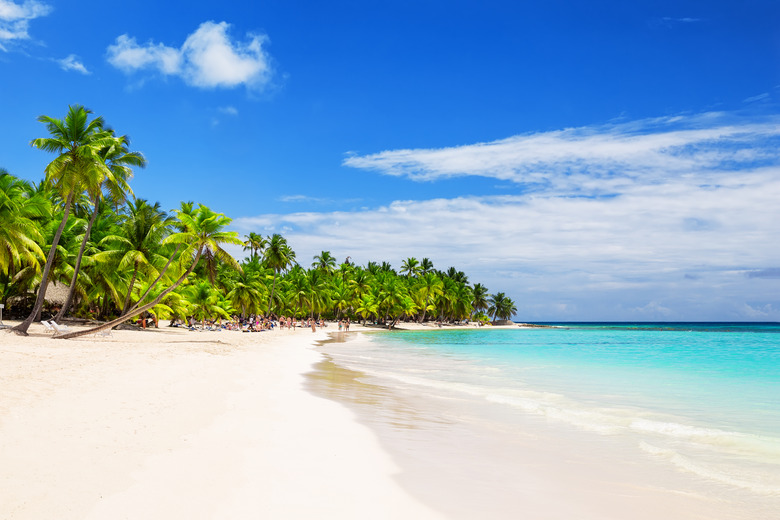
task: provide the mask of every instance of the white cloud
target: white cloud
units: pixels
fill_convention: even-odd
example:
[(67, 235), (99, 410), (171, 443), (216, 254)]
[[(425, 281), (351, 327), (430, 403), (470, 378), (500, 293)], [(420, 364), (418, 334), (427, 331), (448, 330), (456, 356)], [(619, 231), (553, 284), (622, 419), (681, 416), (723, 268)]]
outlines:
[(28, 29), (30, 20), (49, 14), (53, 8), (49, 5), (35, 0), (27, 0), (20, 4), (14, 2), (9, 0), (0, 0), (0, 50), (7, 50), (3, 44), (17, 40), (24, 40), (29, 39)]
[(113, 45), (108, 47), (108, 62), (127, 73), (143, 70), (153, 70), (169, 76), (180, 76), (187, 84), (201, 88), (232, 87), (243, 85), (253, 89), (259, 89), (267, 84), (271, 75), (270, 59), (261, 47), (267, 38), (259, 35), (249, 35), (246, 42), (233, 42), (228, 35), (229, 24), (225, 22), (215, 23), (210, 21), (202, 23), (195, 32), (189, 35), (181, 47), (177, 48), (151, 42), (141, 45), (132, 37), (125, 34), (118, 37)]
[(779, 162), (775, 151), (780, 137), (780, 127), (777, 120), (746, 124), (727, 124), (723, 114), (704, 114), (696, 117), (656, 119), (598, 127), (580, 128), (516, 136), (492, 142), (449, 148), (393, 150), (363, 156), (353, 155), (344, 160), (345, 165), (421, 181), (470, 176), (488, 177), (525, 185), (526, 189), (560, 193), (596, 195), (616, 192), (640, 179), (644, 185), (662, 181), (671, 176), (684, 175), (696, 169), (698, 181), (709, 182), (721, 179), (725, 172), (737, 170), (756, 161)]
[(76, 55), (72, 54), (61, 60), (57, 60), (63, 70), (68, 71), (72, 70), (86, 75), (90, 74), (90, 73)]
[(359, 263), (388, 260), (397, 267), (407, 256), (430, 257), (439, 269), (454, 265), (493, 290), (506, 290), (518, 303), (522, 319), (649, 319), (749, 319), (743, 302), (775, 303), (770, 308), (779, 309), (780, 280), (745, 276), (746, 271), (775, 265), (780, 253), (780, 163), (770, 146), (779, 132), (778, 126), (762, 123), (723, 126), (719, 117), (699, 117), (698, 127), (672, 131), (660, 124), (653, 133), (647, 122), (537, 134), (488, 143), (441, 150), (404, 150), (348, 159), (348, 164), (418, 178), (434, 179), (456, 175), (481, 175), (523, 182), (530, 178), (539, 182), (535, 188), (520, 195), (397, 201), (385, 206), (354, 212), (306, 212), (235, 219), (234, 227), (244, 233), (252, 231), (268, 234), (287, 227), (286, 235), (302, 261), (327, 248), (339, 259), (349, 256)]

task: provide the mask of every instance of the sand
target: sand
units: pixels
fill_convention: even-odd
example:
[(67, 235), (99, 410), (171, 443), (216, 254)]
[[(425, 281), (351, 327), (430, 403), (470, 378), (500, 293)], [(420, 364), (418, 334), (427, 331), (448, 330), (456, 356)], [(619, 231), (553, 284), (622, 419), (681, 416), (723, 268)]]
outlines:
[(306, 392), (303, 375), (323, 359), (315, 347), (335, 326), (314, 333), (305, 329), (256, 333), (224, 332), (193, 332), (169, 327), (145, 331), (115, 331), (111, 337), (87, 337), (76, 340), (53, 340), (40, 324), (32, 325), (29, 338), (0, 332), (0, 519), (116, 519), (371, 518), (442, 518), (440, 514), (406, 493), (397, 483), (399, 468), (380, 445), (374, 433), (359, 422), (348, 408)]

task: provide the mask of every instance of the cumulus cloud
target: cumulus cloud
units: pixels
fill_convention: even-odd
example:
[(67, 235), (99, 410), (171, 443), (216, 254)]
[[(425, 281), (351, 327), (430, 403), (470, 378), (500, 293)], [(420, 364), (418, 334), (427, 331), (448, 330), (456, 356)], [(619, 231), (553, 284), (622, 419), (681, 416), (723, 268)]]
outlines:
[(28, 32), (29, 24), (30, 20), (49, 14), (53, 8), (49, 5), (35, 0), (27, 0), (20, 4), (9, 0), (0, 0), (0, 50), (6, 51), (7, 47), (3, 45), (18, 40), (26, 40), (30, 38)]
[(668, 129), (668, 123), (649, 125), (647, 121), (522, 136), (489, 143), (437, 150), (403, 150), (347, 159), (347, 164), (396, 175), (434, 180), (459, 175), (482, 175), (523, 183), (533, 178), (537, 186), (513, 195), (402, 201), (354, 212), (305, 212), (238, 218), (233, 223), (239, 232), (283, 232), (303, 260), (327, 248), (339, 259), (350, 255), (354, 261), (387, 260), (397, 266), (408, 256), (431, 258), (439, 269), (455, 265), (493, 290), (507, 290), (527, 319), (748, 319), (743, 302), (777, 302), (778, 286), (773, 280), (775, 270), (749, 267), (771, 265), (780, 252), (780, 204), (780, 163), (770, 146), (780, 129), (769, 123), (722, 124), (722, 117), (702, 117), (677, 119), (677, 125), (688, 122), (688, 129)]
[(61, 60), (57, 60), (63, 70), (68, 71), (75, 71), (86, 75), (91, 74), (84, 65), (76, 55), (72, 54)]
[(244, 42), (232, 41), (228, 34), (230, 25), (225, 22), (216, 23), (210, 21), (202, 23), (195, 32), (189, 35), (181, 47), (171, 47), (161, 43), (148, 42), (140, 45), (136, 39), (125, 34), (118, 37), (113, 45), (109, 46), (107, 51), (109, 63), (127, 73), (143, 70), (155, 71), (167, 76), (179, 76), (189, 85), (201, 88), (230, 88), (243, 85), (249, 88), (258, 89), (266, 85), (271, 77), (270, 58), (263, 49), (263, 45), (267, 40), (265, 36), (250, 34)]

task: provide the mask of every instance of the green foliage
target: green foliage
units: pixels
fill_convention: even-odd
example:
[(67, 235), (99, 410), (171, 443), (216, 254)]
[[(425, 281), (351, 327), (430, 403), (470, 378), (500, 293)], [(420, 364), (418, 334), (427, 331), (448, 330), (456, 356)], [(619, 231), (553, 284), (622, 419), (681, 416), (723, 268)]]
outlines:
[[(280, 233), (265, 237), (252, 231), (241, 240), (236, 233), (224, 230), (231, 220), (222, 214), (190, 201), (167, 214), (158, 204), (135, 198), (128, 183), (135, 169), (146, 165), (142, 153), (129, 151), (129, 139), (106, 128), (103, 119), (74, 104), (62, 120), (40, 116), (50, 136), (32, 140), (31, 146), (57, 155), (45, 169), (46, 177), (39, 185), (29, 184), (0, 169), (0, 296), (5, 304), (13, 296), (24, 296), (38, 288), (41, 295), (49, 282), (70, 284), (74, 315), (121, 322), (143, 312), (158, 318), (193, 318), (203, 321), (262, 314), (360, 319), (392, 326), (402, 320), (441, 320), (446, 321), (508, 319), (517, 312), (514, 302), (501, 292), (491, 296), (482, 284), (470, 285), (466, 274), (452, 266), (446, 271), (436, 271), (430, 259), (405, 258), (398, 273), (387, 261), (370, 261), (362, 267), (346, 260), (340, 266), (329, 250), (314, 256), (310, 269), (297, 264), (295, 252)], [(225, 244), (240, 245), (250, 256), (239, 263), (224, 248)]]

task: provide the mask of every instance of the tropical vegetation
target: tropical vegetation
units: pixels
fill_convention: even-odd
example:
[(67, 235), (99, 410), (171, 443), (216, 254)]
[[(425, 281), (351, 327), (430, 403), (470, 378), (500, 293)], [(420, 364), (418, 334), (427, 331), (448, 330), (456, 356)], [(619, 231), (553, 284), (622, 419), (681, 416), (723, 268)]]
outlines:
[[(304, 267), (282, 234), (267, 236), (252, 232), (242, 238), (227, 229), (232, 219), (205, 206), (186, 201), (173, 211), (164, 211), (159, 204), (135, 196), (128, 185), (135, 169), (147, 165), (142, 153), (131, 151), (128, 136), (119, 136), (86, 108), (74, 104), (62, 120), (44, 115), (37, 119), (45, 125), (48, 135), (31, 141), (32, 147), (55, 154), (39, 184), (29, 183), (0, 168), (0, 301), (9, 313), (25, 319), (13, 330), (22, 335), (40, 317), (83, 318), (99, 323), (91, 332), (112, 327), (137, 317), (207, 321), (264, 315), (359, 320), (393, 327), (400, 321), (482, 321), (511, 318), (517, 311), (515, 303), (502, 292), (491, 295), (481, 283), (471, 284), (466, 274), (453, 267), (438, 271), (429, 259), (405, 258), (398, 272), (386, 261), (357, 265), (348, 258), (340, 264), (330, 251), (321, 251)], [(68, 288), (66, 302), (55, 309), (45, 299), (46, 290), (52, 283)], [(249, 256), (237, 262), (224, 247), (230, 245), (242, 248)], [(68, 338), (84, 332), (63, 335)]]

